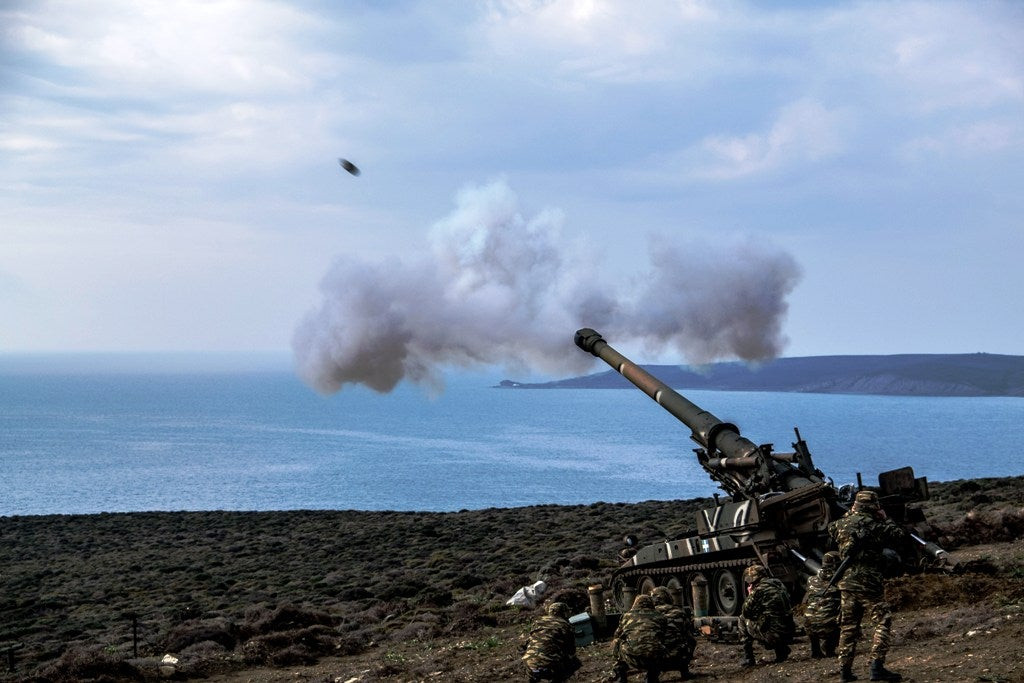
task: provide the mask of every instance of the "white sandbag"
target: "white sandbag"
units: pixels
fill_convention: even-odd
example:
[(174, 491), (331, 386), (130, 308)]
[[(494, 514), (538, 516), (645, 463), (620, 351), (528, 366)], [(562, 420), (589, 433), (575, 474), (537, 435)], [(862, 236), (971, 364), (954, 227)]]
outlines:
[(533, 607), (542, 594), (545, 592), (547, 587), (545, 582), (539, 580), (530, 586), (525, 586), (515, 593), (506, 603), (506, 605), (513, 606), (518, 606)]

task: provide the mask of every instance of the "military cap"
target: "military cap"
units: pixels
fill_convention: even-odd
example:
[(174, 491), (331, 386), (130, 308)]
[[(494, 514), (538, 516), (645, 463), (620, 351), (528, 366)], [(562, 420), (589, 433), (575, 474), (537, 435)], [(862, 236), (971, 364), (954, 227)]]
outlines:
[(659, 586), (654, 589), (651, 594), (652, 599), (655, 605), (661, 605), (670, 604), (674, 603), (671, 593), (667, 587), (663, 586)]
[(654, 603), (650, 595), (643, 594), (636, 597), (632, 606), (632, 610), (640, 610), (645, 609), (650, 610), (654, 609)]
[(834, 551), (829, 551), (824, 554), (822, 561), (822, 568), (831, 568), (833, 569), (841, 563), (841, 558), (838, 552)]
[(767, 575), (767, 571), (763, 565), (755, 564), (746, 568), (743, 574), (743, 581), (748, 584), (755, 584)]
[(861, 490), (856, 493), (854, 501), (854, 508), (858, 510), (863, 510), (867, 511), (874, 510), (878, 510), (880, 507), (878, 496), (874, 491), (866, 490)]
[(546, 611), (548, 615), (568, 619), (570, 615), (570, 608), (566, 603), (560, 602), (554, 602), (549, 604)]

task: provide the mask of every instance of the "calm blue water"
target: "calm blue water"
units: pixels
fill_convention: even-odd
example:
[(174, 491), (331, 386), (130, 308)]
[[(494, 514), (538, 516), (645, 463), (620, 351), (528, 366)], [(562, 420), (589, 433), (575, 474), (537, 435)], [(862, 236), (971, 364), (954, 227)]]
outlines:
[[(709, 495), (717, 490), (694, 459), (688, 430), (638, 390), (502, 390), (489, 388), (497, 378), (465, 377), (451, 380), (444, 394), (433, 400), (416, 387), (402, 387), (388, 396), (350, 387), (329, 399), (316, 395), (290, 373), (265, 371), (245, 374), (89, 375), (14, 374), (0, 376), (0, 515), (159, 510), (381, 509), (442, 511), (552, 503), (630, 502)], [(683, 394), (722, 419), (736, 423), (746, 437), (789, 451), (795, 425), (808, 442), (818, 467), (838, 483), (852, 482), (859, 470), (871, 484), (878, 471), (909, 464), (931, 480), (1024, 474), (1024, 398), (920, 398), (694, 391)]]

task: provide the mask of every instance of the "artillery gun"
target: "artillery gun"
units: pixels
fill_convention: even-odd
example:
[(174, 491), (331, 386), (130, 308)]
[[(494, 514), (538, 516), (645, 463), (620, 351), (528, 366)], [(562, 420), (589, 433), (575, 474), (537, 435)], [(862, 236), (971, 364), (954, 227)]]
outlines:
[[(624, 563), (612, 573), (611, 583), (615, 604), (627, 611), (635, 595), (663, 585), (695, 609), (696, 616), (737, 616), (743, 603), (742, 572), (750, 564), (761, 563), (788, 588), (796, 603), (803, 594), (807, 578), (819, 571), (821, 559), (828, 546), (827, 524), (845, 514), (857, 490), (851, 486), (835, 487), (815, 465), (807, 445), (796, 428), (792, 452), (776, 452), (771, 443), (756, 444), (741, 435), (737, 426), (723, 421), (694, 404), (614, 349), (594, 329), (582, 328), (575, 333), (575, 345), (601, 359), (691, 429), (698, 462), (731, 498), (725, 502), (715, 495), (716, 506), (698, 511), (695, 529), (669, 540), (628, 550)], [(910, 466), (880, 474), (877, 490), (887, 515), (910, 532), (907, 547), (891, 549), (892, 574), (918, 571), (947, 562), (945, 550), (922, 539), (931, 531), (921, 510), (907, 504), (928, 499), (927, 478), (916, 478)]]

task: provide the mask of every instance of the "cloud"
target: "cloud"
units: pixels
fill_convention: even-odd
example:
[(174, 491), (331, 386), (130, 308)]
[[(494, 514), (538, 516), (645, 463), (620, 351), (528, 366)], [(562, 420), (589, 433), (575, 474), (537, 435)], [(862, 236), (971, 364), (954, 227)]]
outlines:
[(881, 55), (879, 72), (904, 88), (914, 108), (921, 111), (949, 109), (983, 109), (1003, 103), (1024, 101), (1024, 54), (1020, 49), (1020, 40), (1024, 26), (1024, 13), (1013, 11), (1012, 5), (1000, 3), (970, 5), (916, 3), (906, 6), (897, 16), (876, 17), (878, 34), (888, 37), (888, 50)]
[(804, 13), (812, 48), (806, 64), (820, 74), (821, 82), (834, 81), (836, 88), (848, 91), (835, 94), (851, 101), (861, 101), (883, 116), (892, 112), (917, 116), (932, 116), (951, 111), (982, 111), (1002, 105), (1019, 104), (1024, 98), (1024, 55), (1018, 46), (1024, 26), (1024, 15), (1018, 2), (902, 2), (897, 6), (882, 2), (861, 2), (841, 5), (822, 5), (819, 11)]
[(509, 0), (491, 4), (491, 10), (479, 24), (487, 53), (508, 60), (529, 63), (545, 63), (558, 78), (614, 83), (657, 82), (703, 77), (711, 63), (704, 38), (721, 25), (716, 5), (704, 2), (647, 2), (640, 13), (633, 4), (606, 0), (558, 0), (541, 2)]
[(57, 66), (76, 71), (94, 88), (127, 88), (131, 97), (143, 99), (163, 99), (170, 93), (203, 92), (222, 97), (302, 90), (311, 84), (310, 72), (325, 65), (323, 59), (303, 48), (301, 36), (317, 27), (311, 16), (282, 3), (265, 0), (115, 0), (84, 4), (68, 0), (48, 0), (34, 5), (31, 14), (18, 14), (19, 21), (10, 31), (13, 41), (27, 52), (42, 56)]
[[(442, 294), (457, 289), (457, 280), (443, 277), (440, 254), (422, 255), (426, 217), (443, 215), (451, 189), (473, 179), (507, 175), (524, 194), (581, 218), (591, 243), (617, 245), (612, 268), (634, 273), (655, 268), (641, 242), (622, 233), (733, 234), (739, 225), (805, 255), (846, 235), (877, 235), (898, 219), (900, 235), (931, 236), (970, 222), (989, 235), (1017, 229), (1021, 141), (1024, 10), (1015, 2), (789, 3), (582, 0), (311, 3), (288, 0), (98, 0), (42, 0), (1, 5), (0, 195), (6, 227), (18, 216), (28, 228), (58, 227), (70, 253), (88, 253), (95, 226), (114, 219), (141, 238), (123, 243), (124, 260), (141, 254), (147, 237), (172, 231), (185, 222), (221, 233), (219, 260), (226, 281), (251, 282), (229, 223), (293, 238), (297, 267), (280, 271), (282, 282), (256, 282), (244, 323), (224, 320), (243, 347), (265, 302), (284, 286), (297, 293), (283, 318), (293, 321), (312, 298), (328, 257), (342, 249), (366, 268), (392, 258), (404, 274), (422, 259)], [(21, 318), (27, 339), (50, 337), (57, 346), (68, 337), (32, 310)], [(605, 302), (594, 300), (586, 316), (589, 325), (607, 303), (627, 309), (638, 294), (616, 285)], [(512, 263), (490, 262), (489, 285), (470, 298), (510, 296), (515, 287), (493, 278)], [(351, 157), (365, 170), (358, 182), (339, 184), (337, 156)], [(27, 262), (23, 245), (10, 245), (0, 266), (38, 283), (16, 264)], [(61, 308), (59, 291), (77, 289), (76, 278), (55, 271), (50, 306)], [(551, 247), (562, 259), (551, 272), (575, 273), (575, 248)], [(859, 245), (838, 272), (821, 276), (857, 280)], [(871, 304), (852, 301), (833, 312), (858, 318)], [(562, 220), (519, 210), (526, 220), (556, 226)], [(182, 274), (168, 273), (181, 298), (191, 285)], [(278, 346), (287, 344), (291, 323), (273, 326)], [(972, 282), (985, 281), (982, 265), (964, 264)], [(113, 318), (130, 307), (114, 311), (109, 297), (95, 303)], [(280, 247), (266, 245), (264, 268), (280, 256)], [(198, 253), (209, 245), (184, 241), (177, 248)], [(166, 335), (153, 333), (151, 348), (168, 343)], [(181, 329), (182, 338), (201, 334), (198, 325)], [(827, 270), (806, 257), (808, 272)], [(89, 276), (117, 281), (118, 272)], [(802, 343), (819, 334), (810, 324)], [(168, 260), (195, 256), (171, 251)], [(139, 270), (139, 281), (158, 277)]]
[[(88, 4), (50, 0), (5, 13), (9, 46), (21, 57), (8, 67), (12, 87), (0, 91), (5, 120), (0, 125), (0, 147), (16, 158), (18, 179), (42, 190), (80, 182), (117, 192), (130, 187), (157, 195), (187, 179), (240, 184), (237, 179), (281, 172), (321, 155), (329, 159), (340, 137), (337, 130), (357, 117), (333, 82), (344, 69), (345, 56), (318, 48), (334, 28), (332, 22), (285, 3), (256, 0), (252, 2), (175, 0), (164, 2), (115, 0)], [(14, 164), (0, 171), (0, 185), (13, 186)]]
[(906, 141), (901, 147), (901, 156), (907, 160), (924, 160), (940, 156), (955, 156), (974, 157), (995, 155), (1007, 152), (1024, 150), (1024, 125), (1018, 121), (998, 120), (989, 120), (961, 126), (951, 126), (935, 134), (919, 136)]
[(846, 112), (828, 109), (816, 101), (804, 99), (783, 107), (767, 130), (734, 136), (716, 135), (709, 136), (680, 152), (655, 159), (654, 163), (663, 168), (662, 172), (689, 180), (729, 181), (786, 170), (791, 167), (813, 165), (840, 155), (845, 151), (851, 127), (850, 117)]

